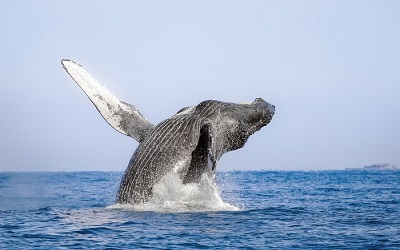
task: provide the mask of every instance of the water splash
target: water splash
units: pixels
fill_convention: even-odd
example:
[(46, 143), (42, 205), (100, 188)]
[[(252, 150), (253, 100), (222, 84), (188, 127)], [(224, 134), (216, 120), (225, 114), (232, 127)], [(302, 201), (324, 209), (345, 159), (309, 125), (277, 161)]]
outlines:
[(177, 173), (173, 172), (163, 177), (153, 188), (153, 194), (147, 202), (142, 204), (116, 204), (108, 207), (108, 208), (134, 211), (145, 211), (168, 212), (191, 212), (214, 211), (238, 211), (240, 208), (223, 201), (220, 191), (213, 178), (206, 174), (203, 175), (199, 183), (183, 184), (181, 179)]

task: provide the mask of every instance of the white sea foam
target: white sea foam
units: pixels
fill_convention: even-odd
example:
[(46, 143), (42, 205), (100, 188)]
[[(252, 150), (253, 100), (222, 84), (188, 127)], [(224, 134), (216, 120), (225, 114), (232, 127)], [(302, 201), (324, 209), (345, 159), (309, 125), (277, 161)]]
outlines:
[(140, 204), (116, 204), (108, 207), (111, 209), (118, 209), (136, 211), (176, 212), (190, 212), (213, 211), (236, 211), (240, 208), (223, 201), (218, 187), (212, 177), (207, 174), (203, 175), (199, 183), (183, 184), (178, 174), (172, 171), (171, 173), (162, 178), (153, 188), (153, 195), (146, 203)]

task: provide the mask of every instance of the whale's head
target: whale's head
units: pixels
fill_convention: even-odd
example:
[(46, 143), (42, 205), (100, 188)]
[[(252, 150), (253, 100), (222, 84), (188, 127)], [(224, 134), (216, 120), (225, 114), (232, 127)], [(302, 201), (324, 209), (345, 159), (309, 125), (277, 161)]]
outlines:
[(226, 152), (235, 150), (243, 147), (250, 136), (270, 122), (275, 112), (275, 106), (268, 103), (261, 98), (256, 98), (253, 102), (244, 104), (239, 104), (215, 101), (206, 101), (199, 104), (196, 109), (200, 110), (205, 113), (208, 120), (209, 133), (211, 138), (213, 151), (217, 159)]
[(246, 104), (231, 104), (226, 107), (224, 114), (224, 119), (221, 119), (221, 126), (225, 131), (226, 151), (230, 151), (238, 149), (243, 147), (247, 141), (248, 138), (257, 131), (268, 124), (271, 120), (275, 112), (275, 106), (268, 103), (261, 98), (256, 98), (253, 102)]
[(253, 133), (269, 123), (272, 119), (275, 112), (275, 106), (265, 101), (261, 98), (256, 98), (252, 103), (244, 104), (238, 108), (237, 113), (237, 119), (242, 120), (243, 126), (249, 131), (253, 131), (250, 133)]
[(193, 131), (187, 134), (197, 135), (196, 143), (191, 152), (191, 160), (183, 179), (185, 183), (198, 182), (202, 174), (208, 170), (215, 171), (217, 163), (220, 158), (224, 153), (238, 149), (243, 147), (251, 135), (265, 126), (271, 121), (276, 108), (259, 97), (252, 102), (245, 104), (238, 104), (211, 100), (205, 101), (194, 107), (181, 109), (174, 119), (185, 116), (192, 120), (193, 124), (200, 124), (201, 127), (193, 126), (193, 129), (199, 129), (199, 131)]

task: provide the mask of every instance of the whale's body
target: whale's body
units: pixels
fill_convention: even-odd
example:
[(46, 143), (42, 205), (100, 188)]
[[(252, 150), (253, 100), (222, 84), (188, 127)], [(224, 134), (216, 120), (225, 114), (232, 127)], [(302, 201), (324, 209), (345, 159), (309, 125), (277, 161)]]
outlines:
[(204, 173), (214, 174), (217, 162), (224, 153), (243, 147), (250, 135), (269, 123), (275, 111), (275, 107), (260, 98), (249, 104), (237, 104), (210, 100), (202, 102), (196, 106), (185, 108), (156, 126), (150, 123), (135, 107), (120, 100), (92, 77), (79, 65), (69, 60), (62, 60), (62, 64), (68, 73), (83, 90), (104, 118), (114, 129), (137, 140), (140, 144), (133, 155), (122, 179), (117, 197), (117, 203), (145, 203), (151, 195), (153, 186), (164, 176), (173, 171), (179, 173), (183, 183), (198, 182)]

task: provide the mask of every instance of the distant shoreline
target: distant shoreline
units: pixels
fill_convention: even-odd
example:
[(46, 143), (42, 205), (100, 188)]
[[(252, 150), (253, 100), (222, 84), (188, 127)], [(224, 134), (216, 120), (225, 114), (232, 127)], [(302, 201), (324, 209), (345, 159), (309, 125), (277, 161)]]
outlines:
[(391, 165), (387, 163), (383, 163), (379, 164), (375, 164), (367, 166), (365, 166), (361, 168), (347, 168), (344, 170), (350, 170), (367, 171), (399, 171), (400, 169), (393, 165)]

